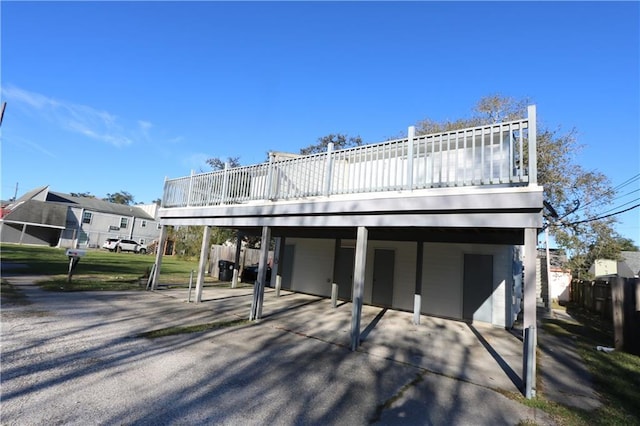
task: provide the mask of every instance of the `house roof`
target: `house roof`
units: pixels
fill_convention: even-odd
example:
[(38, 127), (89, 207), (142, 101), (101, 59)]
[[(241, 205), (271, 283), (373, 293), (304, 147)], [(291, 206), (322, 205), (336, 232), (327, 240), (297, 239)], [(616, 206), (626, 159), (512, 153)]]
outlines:
[(134, 206), (112, 203), (95, 198), (85, 197), (78, 197), (67, 194), (51, 191), (47, 195), (47, 202), (73, 204), (77, 206), (88, 210), (124, 216), (132, 216), (144, 219), (154, 220), (154, 218), (142, 209), (138, 207)]
[(640, 275), (640, 252), (636, 251), (622, 251), (621, 255), (623, 259), (619, 264), (619, 269), (621, 268), (628, 267), (632, 275), (630, 276), (636, 276)]
[[(155, 220), (155, 218), (143, 209), (139, 207), (113, 203), (108, 202), (97, 198), (85, 197), (78, 197), (67, 194), (48, 190), (49, 186), (39, 187), (27, 192), (7, 207), (3, 214), (3, 218), (8, 221), (15, 220), (11, 215), (14, 210), (23, 210), (21, 206), (28, 202), (33, 201), (44, 202), (40, 204), (29, 203), (30, 207), (39, 211), (28, 214), (21, 212), (19, 217), (32, 218), (36, 218), (41, 214), (46, 216), (49, 212), (57, 209), (44, 207), (46, 205), (57, 205), (65, 207), (65, 218), (62, 222), (62, 226), (65, 226), (66, 216), (66, 208), (70, 205), (92, 211), (139, 218), (151, 220)], [(37, 220), (30, 223), (42, 223)]]
[(67, 207), (62, 205), (54, 204), (36, 200), (23, 200), (16, 204), (12, 209), (7, 211), (3, 217), (3, 221), (8, 223), (35, 224), (46, 227), (64, 229), (66, 224), (67, 212)]

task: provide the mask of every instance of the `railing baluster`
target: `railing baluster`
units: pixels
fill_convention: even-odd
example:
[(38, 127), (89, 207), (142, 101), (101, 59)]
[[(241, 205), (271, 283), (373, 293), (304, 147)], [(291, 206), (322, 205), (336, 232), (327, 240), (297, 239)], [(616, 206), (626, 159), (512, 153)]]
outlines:
[(461, 186), (506, 183), (537, 183), (535, 106), (531, 106), (525, 119), (427, 135), (416, 136), (414, 126), (409, 127), (407, 138), (337, 151), (331, 144), (325, 153), (293, 158), (270, 157), (269, 163), (231, 169), (227, 163), (224, 170), (197, 174), (192, 171), (189, 176), (164, 181), (162, 207), (193, 207), (240, 203), (259, 199), (283, 200), (301, 197), (370, 192), (405, 190), (409, 191), (438, 186)]

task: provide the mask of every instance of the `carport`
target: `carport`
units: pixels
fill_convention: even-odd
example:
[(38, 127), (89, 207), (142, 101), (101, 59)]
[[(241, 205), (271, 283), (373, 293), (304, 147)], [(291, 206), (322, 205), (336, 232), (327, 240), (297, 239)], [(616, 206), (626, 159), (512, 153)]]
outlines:
[[(380, 240), (415, 243), (415, 265), (412, 271), (414, 283), (402, 282), (410, 288), (401, 295), (413, 298), (413, 325), (419, 325), (424, 284), (421, 279), (431, 272), (424, 267), (430, 253), (424, 250), (426, 242), (464, 243), (470, 246), (468, 276), (480, 270), (481, 282), (490, 282), (492, 292), (496, 287), (490, 267), (493, 261), (479, 257), (474, 247), (488, 243), (505, 247), (517, 245), (524, 247), (523, 323), (524, 329), (524, 392), (527, 397), (534, 395), (536, 327), (535, 262), (538, 230), (542, 225), (542, 188), (537, 183), (535, 106), (529, 106), (527, 118), (513, 121), (426, 135), (416, 135), (414, 127), (409, 127), (406, 138), (336, 151), (329, 145), (326, 153), (303, 156), (285, 156), (271, 152), (268, 163), (236, 168), (166, 180), (159, 216), (162, 225), (161, 242), (165, 239), (167, 225), (189, 225), (204, 226), (196, 300), (200, 300), (211, 226), (233, 229), (261, 236), (261, 258), (249, 316), (250, 320), (261, 320), (263, 313), (268, 247), (273, 236), (278, 242), (274, 264), (277, 293), (286, 274), (286, 239), (323, 237), (335, 240), (336, 244), (321, 254), (334, 253), (340, 239), (352, 239), (354, 248), (351, 284), (350, 349), (356, 351), (362, 340), (362, 312), (365, 302), (369, 271), (377, 266), (368, 259), (369, 246)], [(475, 324), (477, 308), (483, 308), (479, 294), (473, 309), (458, 316), (469, 316)], [(330, 284), (337, 279), (334, 261), (333, 267), (324, 271)], [(381, 291), (377, 303), (392, 305), (388, 294)], [(458, 260), (447, 268), (467, 268), (467, 261)], [(159, 252), (153, 282), (157, 282), (162, 256)], [(507, 281), (501, 284), (502, 303), (506, 303)], [(457, 292), (458, 300), (448, 301), (463, 306), (463, 292)], [(492, 313), (501, 307), (491, 304)]]

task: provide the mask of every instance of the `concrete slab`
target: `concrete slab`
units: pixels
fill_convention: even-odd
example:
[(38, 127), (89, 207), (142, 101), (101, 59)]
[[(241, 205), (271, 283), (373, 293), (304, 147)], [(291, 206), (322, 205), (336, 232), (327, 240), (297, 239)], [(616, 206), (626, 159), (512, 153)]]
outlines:
[(25, 306), (2, 306), (2, 411), (0, 421), (3, 425), (44, 424), (134, 424), (138, 425), (209, 424), (268, 424), (291, 425), (314, 424), (515, 424), (528, 419), (540, 424), (553, 424), (552, 420), (540, 412), (507, 398), (494, 389), (514, 390), (515, 386), (488, 346), (510, 365), (512, 342), (501, 330), (477, 327), (473, 329), (462, 323), (425, 318), (422, 326), (409, 325), (413, 314), (364, 307), (363, 330), (378, 317), (375, 327), (370, 328), (359, 351), (349, 351), (350, 305), (332, 309), (327, 299), (291, 293), (276, 299), (271, 288), (266, 291), (263, 321), (204, 332), (154, 339), (134, 338), (137, 333), (177, 325), (189, 325), (249, 317), (252, 288), (229, 289), (205, 287), (202, 304), (186, 304), (187, 289), (150, 292), (103, 292), (63, 293), (45, 292), (30, 284), (34, 277), (10, 278), (33, 302)]

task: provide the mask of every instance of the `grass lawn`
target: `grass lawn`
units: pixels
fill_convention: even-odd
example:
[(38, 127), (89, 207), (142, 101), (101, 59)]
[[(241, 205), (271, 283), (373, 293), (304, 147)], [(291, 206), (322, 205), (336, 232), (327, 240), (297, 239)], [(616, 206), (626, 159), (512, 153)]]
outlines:
[(603, 406), (594, 412), (588, 412), (570, 408), (560, 410), (560, 415), (566, 424), (587, 425), (640, 425), (640, 357), (626, 353), (617, 351), (610, 353), (601, 352), (595, 349), (598, 345), (613, 346), (613, 328), (611, 322), (603, 320), (600, 316), (592, 314), (582, 309), (570, 305), (566, 311), (577, 321), (567, 321), (556, 319), (544, 319), (543, 326), (549, 332), (563, 336), (572, 336), (576, 343), (578, 351), (592, 375), (595, 389), (603, 398)]
[[(0, 244), (0, 255), (3, 266), (2, 276), (9, 271), (23, 275), (39, 275), (47, 278), (39, 283), (45, 289), (57, 291), (112, 290), (135, 290), (144, 289), (146, 284), (144, 277), (147, 277), (155, 260), (155, 256), (129, 253), (117, 253), (99, 249), (89, 250), (76, 266), (71, 283), (67, 283), (69, 260), (65, 255), (66, 249), (36, 246), (28, 246), (12, 244)], [(184, 260), (171, 256), (164, 256), (162, 261), (160, 283), (178, 286), (188, 286), (191, 271), (197, 271), (198, 260)], [(210, 277), (205, 277), (205, 283), (218, 282)], [(11, 264), (21, 265), (20, 269), (11, 269)]]

